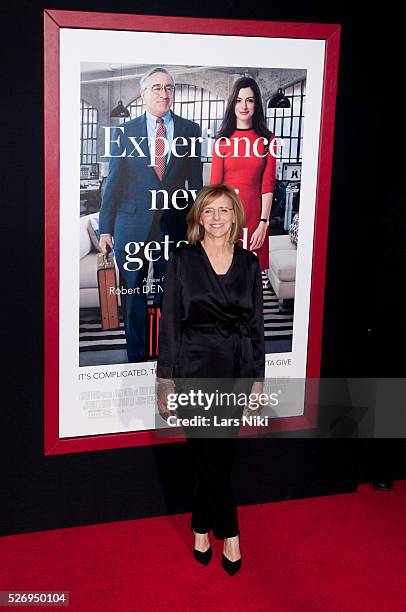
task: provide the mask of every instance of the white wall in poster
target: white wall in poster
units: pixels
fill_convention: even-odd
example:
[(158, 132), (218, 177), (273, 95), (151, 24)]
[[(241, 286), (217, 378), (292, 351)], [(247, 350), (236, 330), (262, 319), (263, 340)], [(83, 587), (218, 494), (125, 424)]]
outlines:
[[(306, 110), (300, 206), (300, 237), (297, 256), (295, 307), (292, 352), (268, 355), (275, 363), (280, 359), (280, 365), (267, 366), (266, 377), (305, 378), (306, 370), (313, 236), (325, 45), (324, 41), (313, 40), (226, 36), (69, 29), (60, 29), (60, 308), (60, 388), (59, 395), (60, 417), (60, 437), (80, 436), (155, 429), (154, 402), (154, 363), (79, 367), (79, 233), (80, 167), (78, 161), (80, 146), (80, 62), (130, 63), (155, 65), (168, 64), (184, 65), (186, 57), (188, 65), (219, 66), (239, 66), (307, 70), (306, 97)], [(282, 416), (303, 415), (304, 396), (298, 398)], [(134, 406), (131, 411), (121, 410), (127, 404)]]

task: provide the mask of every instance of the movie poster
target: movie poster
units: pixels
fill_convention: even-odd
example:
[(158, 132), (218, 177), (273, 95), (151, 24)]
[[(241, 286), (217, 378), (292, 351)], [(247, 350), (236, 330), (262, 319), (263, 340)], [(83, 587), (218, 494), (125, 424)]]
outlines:
[[(155, 378), (158, 332), (166, 264), (174, 247), (186, 241), (186, 216), (202, 186), (212, 182), (213, 158), (219, 151), (215, 143), (235, 81), (244, 76), (255, 80), (259, 89), (267, 127), (274, 137), (265, 153), (273, 155), (272, 197), (265, 255), (262, 269), (267, 377), (305, 379), (306, 371), (310, 292), (325, 41), (309, 40), (70, 29), (61, 30), (60, 51), (60, 321), (59, 436), (63, 438), (155, 429)], [(283, 416), (301, 416), (304, 406), (302, 394)], [(261, 211), (260, 198), (245, 204)], [(249, 248), (246, 227), (240, 245)], [(156, 123), (154, 111), (159, 107), (162, 120)]]

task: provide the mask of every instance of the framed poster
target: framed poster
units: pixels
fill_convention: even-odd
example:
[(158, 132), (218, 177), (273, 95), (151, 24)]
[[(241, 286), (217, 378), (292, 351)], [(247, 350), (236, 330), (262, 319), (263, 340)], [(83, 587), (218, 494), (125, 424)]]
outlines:
[[(244, 76), (255, 80), (259, 87), (266, 124), (274, 137), (275, 177), (269, 227), (267, 265), (262, 265), (267, 378), (279, 381), (294, 379), (304, 382), (287, 411), (274, 413), (272, 431), (314, 427), (314, 403), (307, 401), (305, 380), (319, 377), (329, 201), (340, 32), (340, 25), (183, 18), (48, 10), (44, 12), (45, 83), (45, 454), (96, 450), (176, 441), (156, 434), (155, 377), (160, 304), (165, 268), (171, 249), (184, 239), (185, 214), (202, 185), (209, 183), (215, 143), (235, 80)], [(163, 151), (167, 166), (178, 169), (171, 193), (147, 182), (147, 174), (156, 170), (148, 133), (154, 83), (151, 76), (158, 71), (169, 80), (165, 85), (157, 84), (156, 95), (166, 99), (168, 123), (168, 148)], [(98, 272), (107, 260), (100, 254), (100, 242), (104, 235), (114, 248), (109, 267), (117, 284), (104, 311), (98, 281)], [(151, 232), (152, 217), (159, 209), (167, 211), (171, 229), (159, 242)], [(300, 229), (297, 244), (289, 229), (298, 222), (300, 208)], [(126, 283), (139, 271), (138, 281)], [(141, 159), (145, 170), (135, 169)]]

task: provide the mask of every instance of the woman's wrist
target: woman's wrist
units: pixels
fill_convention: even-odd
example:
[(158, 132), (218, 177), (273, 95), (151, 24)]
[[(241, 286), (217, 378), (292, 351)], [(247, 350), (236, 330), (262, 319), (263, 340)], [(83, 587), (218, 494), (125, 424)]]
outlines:
[(157, 377), (156, 380), (156, 381), (158, 384), (167, 385), (173, 385), (174, 383), (173, 379), (165, 378), (161, 378)]

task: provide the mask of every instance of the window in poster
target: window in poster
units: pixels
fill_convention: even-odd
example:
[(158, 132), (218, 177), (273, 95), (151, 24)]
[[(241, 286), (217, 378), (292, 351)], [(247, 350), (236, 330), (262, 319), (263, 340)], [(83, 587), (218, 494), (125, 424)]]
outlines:
[[(321, 245), (314, 242), (320, 191), (321, 116), (325, 77), (326, 43), (324, 39), (237, 35), (212, 34), (187, 32), (190, 20), (182, 20), (185, 33), (69, 28), (59, 28), (60, 147), (59, 250), (58, 353), (58, 439), (98, 439), (99, 448), (115, 447), (114, 441), (103, 447), (102, 437), (131, 432), (151, 432), (155, 429), (156, 329), (150, 326), (152, 313), (158, 326), (166, 262), (174, 246), (185, 240), (185, 217), (202, 185), (212, 182), (216, 166), (229, 156), (263, 162), (265, 155), (274, 157), (268, 191), (273, 193), (267, 250), (261, 262), (263, 281), (266, 354), (266, 376), (305, 379), (309, 372), (309, 328), (315, 249), (325, 250), (326, 235)], [(259, 85), (267, 126), (273, 138), (264, 150), (264, 143), (246, 134), (233, 134), (225, 151), (216, 139), (235, 80), (249, 75)], [(113, 236), (116, 285), (112, 291), (118, 306), (118, 321), (108, 329), (102, 327), (96, 263), (101, 260), (99, 241), (102, 235)], [(162, 182), (156, 181), (157, 154), (150, 113), (160, 94), (146, 89), (142, 77), (156, 66), (168, 72), (169, 97), (166, 101), (164, 144), (165, 167)], [(288, 411), (275, 416), (283, 418), (304, 416), (305, 384)], [(269, 108), (268, 102), (280, 87), (290, 101), (290, 108)], [(123, 122), (109, 117), (120, 98), (130, 114)], [(300, 229), (297, 244), (291, 241), (288, 230), (300, 209)], [(255, 200), (255, 184), (251, 174), (249, 196), (239, 187), (241, 199)], [(245, 228), (240, 245), (247, 248), (249, 228)], [(164, 211), (158, 225), (154, 221), (157, 211)], [(324, 208), (328, 210), (328, 190)]]

